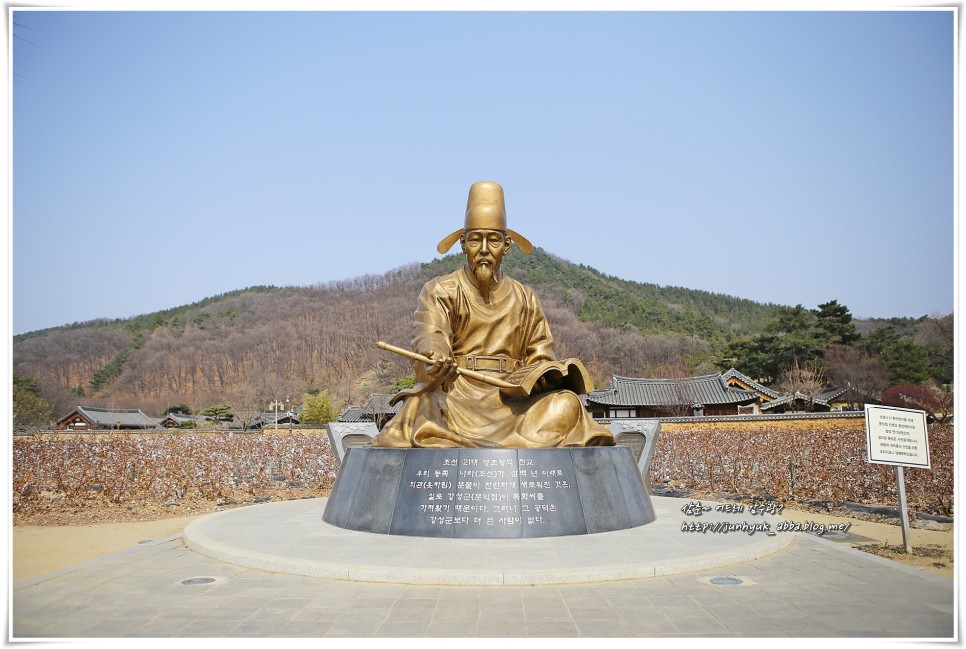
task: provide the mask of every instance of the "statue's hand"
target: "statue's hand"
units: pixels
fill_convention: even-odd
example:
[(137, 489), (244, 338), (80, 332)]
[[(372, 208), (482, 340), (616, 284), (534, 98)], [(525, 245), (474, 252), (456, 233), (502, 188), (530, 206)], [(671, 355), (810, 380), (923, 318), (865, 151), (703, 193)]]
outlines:
[(458, 375), (458, 366), (455, 359), (448, 355), (438, 354), (434, 351), (422, 354), (432, 360), (432, 364), (427, 366), (427, 372), (433, 382), (445, 385), (454, 382)]
[(541, 394), (550, 391), (549, 382), (545, 376), (541, 376), (543, 377), (538, 378), (533, 387), (531, 394)]
[(543, 375), (535, 382), (533, 390), (530, 392), (533, 394), (539, 394), (560, 390), (563, 384), (559, 377), (548, 375)]

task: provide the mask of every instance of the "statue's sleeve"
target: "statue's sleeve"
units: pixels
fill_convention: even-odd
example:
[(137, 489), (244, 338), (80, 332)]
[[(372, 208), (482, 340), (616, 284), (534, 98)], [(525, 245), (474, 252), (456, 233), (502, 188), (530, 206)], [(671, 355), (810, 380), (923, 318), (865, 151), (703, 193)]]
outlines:
[(528, 291), (529, 313), (531, 324), (526, 349), (526, 365), (533, 364), (538, 362), (556, 360), (553, 338), (541, 305), (535, 293)]
[[(432, 351), (435, 358), (452, 355), (452, 334), (451, 313), (453, 306), (453, 299), (438, 280), (432, 280), (423, 287), (417, 301), (417, 308), (414, 314), (414, 327), (412, 337), (412, 349), (418, 353), (427, 354)], [(417, 381), (425, 368), (422, 363), (414, 362)]]

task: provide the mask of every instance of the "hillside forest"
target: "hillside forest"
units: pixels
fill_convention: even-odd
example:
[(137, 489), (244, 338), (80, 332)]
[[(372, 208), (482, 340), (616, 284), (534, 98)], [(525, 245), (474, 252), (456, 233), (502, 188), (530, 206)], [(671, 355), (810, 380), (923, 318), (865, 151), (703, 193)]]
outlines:
[[(412, 379), (408, 360), (372, 347), (377, 339), (407, 347), (416, 297), (425, 280), (462, 266), (463, 255), (451, 255), (428, 263), (408, 265), (385, 273), (307, 287), (256, 286), (216, 296), (192, 304), (126, 319), (81, 322), (13, 337), (14, 430), (45, 428), (78, 405), (140, 409), (154, 417), (175, 410), (197, 413), (216, 407), (235, 414), (266, 411), (269, 403), (280, 398), (293, 408), (322, 395), (332, 404), (323, 420), (349, 404), (363, 404), (371, 394), (394, 392)], [(553, 330), (558, 357), (580, 357), (592, 374), (597, 388), (606, 387), (613, 376), (672, 378), (715, 373), (732, 367), (775, 389), (816, 393), (831, 385), (850, 386), (858, 395), (880, 395), (894, 405), (952, 412), (953, 352), (953, 314), (869, 321), (853, 319), (848, 307), (832, 299), (813, 308), (767, 304), (701, 291), (620, 280), (538, 249), (529, 257), (514, 251), (504, 260), (505, 273), (535, 288)]]

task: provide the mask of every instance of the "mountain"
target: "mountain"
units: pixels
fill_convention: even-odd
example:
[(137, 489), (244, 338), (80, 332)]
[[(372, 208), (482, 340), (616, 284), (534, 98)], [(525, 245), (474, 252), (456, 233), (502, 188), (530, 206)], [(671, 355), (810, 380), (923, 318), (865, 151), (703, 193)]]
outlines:
[[(81, 403), (122, 408), (129, 407), (160, 415), (168, 405), (185, 404), (197, 410), (223, 401), (262, 410), (273, 399), (291, 395), (295, 403), (308, 389), (327, 389), (338, 401), (360, 403), (372, 393), (390, 390), (395, 381), (411, 373), (408, 361), (372, 347), (378, 339), (407, 347), (416, 297), (424, 281), (463, 265), (463, 255), (455, 254), (428, 263), (405, 266), (385, 273), (307, 287), (256, 286), (216, 296), (192, 304), (122, 320), (97, 320), (17, 335), (13, 342), (13, 373), (35, 379), (57, 417)], [(559, 258), (538, 248), (532, 255), (510, 254), (503, 264), (507, 274), (533, 287), (541, 300), (555, 336), (558, 355), (581, 357), (600, 386), (616, 375), (662, 377), (716, 371), (713, 356), (730, 339), (755, 335), (780, 307), (697, 290), (626, 281)]]

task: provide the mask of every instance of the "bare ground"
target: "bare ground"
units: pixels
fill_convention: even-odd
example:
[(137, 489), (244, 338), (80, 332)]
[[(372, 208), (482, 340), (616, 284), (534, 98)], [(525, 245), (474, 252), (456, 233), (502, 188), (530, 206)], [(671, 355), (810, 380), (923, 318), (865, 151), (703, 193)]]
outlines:
[(950, 579), (954, 579), (954, 541), (953, 524), (934, 524), (935, 529), (924, 529), (913, 526), (923, 524), (917, 520), (912, 522), (910, 533), (914, 553), (910, 555), (905, 552), (901, 525), (882, 521), (897, 521), (883, 517), (879, 522), (861, 518), (824, 514), (812, 511), (786, 508), (782, 512), (783, 517), (793, 522), (810, 522), (823, 524), (827, 528), (829, 524), (851, 524), (848, 530), (850, 538), (843, 542), (854, 548), (903, 563)]

